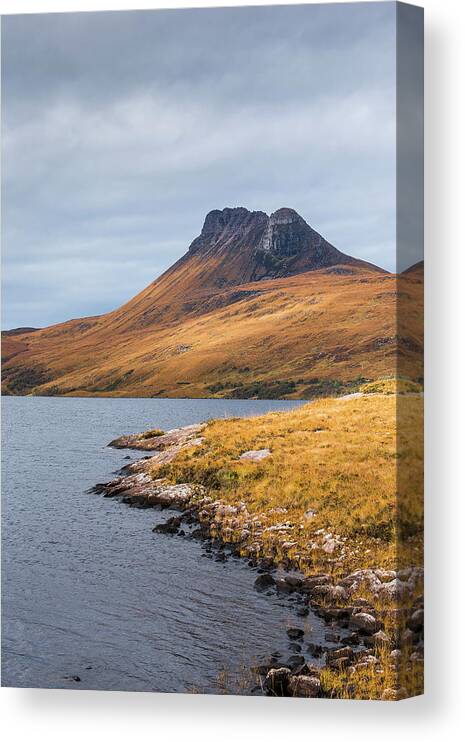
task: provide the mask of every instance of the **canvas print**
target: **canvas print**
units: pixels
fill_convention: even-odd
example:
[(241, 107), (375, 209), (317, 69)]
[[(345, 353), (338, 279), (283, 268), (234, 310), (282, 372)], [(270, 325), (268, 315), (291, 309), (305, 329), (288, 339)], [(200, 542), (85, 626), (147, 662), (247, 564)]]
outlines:
[(21, 687), (248, 695), (308, 699), (400, 700), (423, 693), (423, 16), (421, 8), (393, 2), (20, 15), (2, 17), (2, 278), (2, 685)]

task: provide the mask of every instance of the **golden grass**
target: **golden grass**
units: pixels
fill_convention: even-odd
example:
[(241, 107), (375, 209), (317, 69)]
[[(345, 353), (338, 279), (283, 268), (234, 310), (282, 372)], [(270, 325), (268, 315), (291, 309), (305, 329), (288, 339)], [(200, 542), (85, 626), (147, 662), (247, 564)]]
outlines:
[(408, 379), (396, 378), (388, 378), (386, 379), (382, 379), (360, 385), (359, 391), (366, 394), (395, 394), (418, 393), (424, 391), (421, 385)]
[[(205, 440), (201, 447), (184, 451), (170, 464), (154, 468), (154, 477), (163, 476), (174, 482), (196, 482), (203, 485), (212, 498), (233, 506), (244, 503), (254, 525), (244, 545), (244, 523), (240, 512), (210, 524), (211, 533), (230, 541), (241, 540), (243, 554), (270, 557), (309, 574), (325, 570), (339, 577), (361, 568), (399, 569), (423, 564), (423, 445), (422, 434), (423, 400), (421, 394), (393, 395), (390, 384), (380, 382), (385, 394), (372, 393), (361, 397), (320, 400), (288, 412), (271, 413), (260, 417), (211, 421), (203, 432)], [(419, 583), (413, 594), (395, 602), (395, 610), (387, 610), (383, 601), (362, 584), (351, 599), (364, 598), (382, 617), (390, 646), (373, 647), (372, 663), (339, 670), (324, 668), (320, 677), (323, 695), (336, 698), (391, 699), (420, 694), (423, 689), (423, 662), (420, 656), (412, 660), (412, 647), (405, 645), (395, 660), (390, 653), (406, 627), (406, 621), (423, 590)], [(258, 463), (238, 459), (244, 451), (269, 448), (272, 454)], [(326, 533), (336, 538), (338, 545), (333, 553), (324, 551)], [(291, 526), (283, 530), (266, 530), (284, 524)]]
[[(326, 396), (332, 392), (325, 382), (339, 382), (343, 388), (361, 378), (367, 380), (394, 375), (402, 356), (402, 374), (414, 379), (421, 375), (418, 362), (421, 345), (421, 322), (418, 318), (402, 331), (405, 340), (399, 345), (396, 319), (398, 276), (354, 268), (352, 275), (338, 275), (317, 271), (286, 278), (215, 289), (194, 289), (195, 281), (189, 272), (182, 276), (164, 275), (120, 309), (100, 317), (75, 320), (14, 338), (5, 338), (3, 362), (3, 390), (15, 394), (29, 393), (108, 396), (220, 397), (225, 396), (251, 397), (314, 398), (321, 387)], [(404, 278), (402, 290), (413, 307), (421, 306), (421, 282)]]
[(164, 431), (158, 428), (154, 429), (153, 429), (146, 431), (138, 436), (142, 439), (149, 439), (155, 437), (159, 437), (164, 435)]
[[(421, 564), (423, 515), (422, 480), (421, 396), (366, 395), (360, 398), (319, 400), (289, 412), (270, 413), (261, 417), (210, 421), (203, 433), (205, 441), (201, 447), (185, 451), (155, 474), (176, 482), (195, 482), (203, 485), (213, 497), (231, 505), (244, 502), (250, 514), (259, 516), (262, 533), (260, 539), (265, 554), (293, 559), (305, 572), (314, 572), (316, 566), (347, 574), (350, 570), (368, 567), (396, 568)], [(269, 448), (272, 455), (258, 463), (238, 459), (244, 451)], [(323, 549), (323, 536), (329, 533), (340, 542), (334, 552), (329, 553)], [(408, 466), (408, 486), (398, 497), (399, 469)], [(401, 405), (403, 444), (399, 451), (400, 432), (396, 426)], [(266, 528), (289, 522), (291, 527), (281, 533)], [(249, 542), (255, 542), (255, 534), (251, 533)]]

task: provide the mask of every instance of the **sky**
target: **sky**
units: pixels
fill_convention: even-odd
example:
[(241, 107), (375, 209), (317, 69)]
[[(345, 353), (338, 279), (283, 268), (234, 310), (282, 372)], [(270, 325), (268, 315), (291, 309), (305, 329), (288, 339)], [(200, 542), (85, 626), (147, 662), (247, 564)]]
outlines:
[(44, 326), (71, 318), (99, 314), (119, 306), (151, 282), (184, 253), (200, 231), (207, 211), (237, 205), (270, 213), (283, 206), (295, 208), (309, 224), (340, 250), (394, 271), (396, 226), (395, 151), (396, 142), (395, 45), (395, 3), (384, 3), (191, 10), (48, 14), (2, 18), (2, 158), (3, 327)]

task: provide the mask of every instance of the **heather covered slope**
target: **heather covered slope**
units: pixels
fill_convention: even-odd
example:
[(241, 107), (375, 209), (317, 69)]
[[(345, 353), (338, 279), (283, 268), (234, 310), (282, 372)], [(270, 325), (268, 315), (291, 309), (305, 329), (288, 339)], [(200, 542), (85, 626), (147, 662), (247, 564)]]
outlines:
[[(420, 346), (419, 328), (407, 328), (408, 337), (398, 340), (396, 332), (396, 276), (338, 252), (290, 209), (282, 209), (269, 217), (261, 212), (249, 212), (245, 209), (227, 209), (208, 214), (201, 235), (194, 240), (185, 256), (128, 303), (105, 315), (77, 320), (7, 338), (3, 349), (3, 391), (12, 394), (43, 394), (153, 396), (311, 397), (316, 393), (337, 390), (339, 384), (350, 385), (360, 377), (370, 379), (395, 374), (397, 348), (403, 355), (405, 372), (412, 368)], [(417, 302), (418, 280), (405, 278), (403, 288)]]

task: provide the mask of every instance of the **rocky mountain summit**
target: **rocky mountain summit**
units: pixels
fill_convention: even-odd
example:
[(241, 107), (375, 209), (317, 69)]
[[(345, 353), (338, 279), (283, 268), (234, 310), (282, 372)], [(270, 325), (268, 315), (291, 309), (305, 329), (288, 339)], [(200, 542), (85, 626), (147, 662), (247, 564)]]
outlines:
[[(401, 354), (403, 375), (414, 379), (421, 376), (421, 314), (403, 311), (402, 339), (398, 342), (398, 276), (340, 252), (291, 208), (281, 208), (270, 215), (240, 207), (209, 211), (200, 233), (179, 260), (123, 305), (103, 315), (78, 318), (43, 329), (25, 328), (2, 336), (2, 389), (4, 394), (94, 396), (273, 398), (312, 398), (318, 393), (357, 389), (362, 377), (367, 381), (395, 374)], [(422, 304), (422, 270), (402, 274), (402, 304)]]
[(342, 253), (319, 234), (292, 208), (280, 208), (269, 216), (261, 211), (250, 211), (243, 207), (211, 211), (207, 214), (201, 233), (192, 243), (183, 261), (195, 256), (215, 263), (215, 276), (211, 276), (213, 283), (220, 286), (291, 276), (308, 271), (339, 265), (356, 265), (375, 270), (381, 269)]

